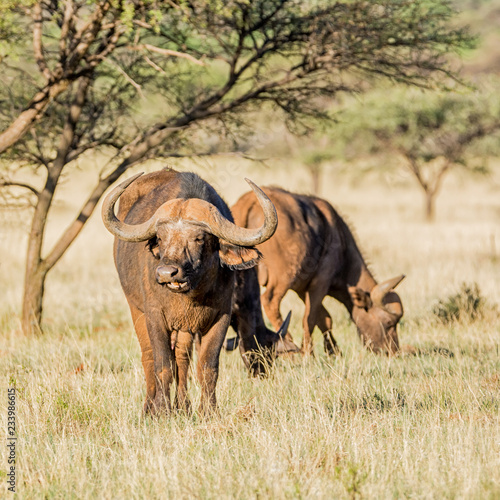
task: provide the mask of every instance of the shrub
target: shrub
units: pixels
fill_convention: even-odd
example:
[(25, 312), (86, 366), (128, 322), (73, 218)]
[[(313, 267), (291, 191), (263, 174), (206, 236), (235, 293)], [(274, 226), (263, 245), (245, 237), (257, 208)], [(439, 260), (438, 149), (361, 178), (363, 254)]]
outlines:
[(433, 309), (433, 314), (444, 324), (448, 324), (457, 321), (473, 321), (482, 317), (487, 307), (487, 301), (481, 294), (480, 290), (477, 283), (469, 284), (463, 283), (458, 293), (438, 302)]

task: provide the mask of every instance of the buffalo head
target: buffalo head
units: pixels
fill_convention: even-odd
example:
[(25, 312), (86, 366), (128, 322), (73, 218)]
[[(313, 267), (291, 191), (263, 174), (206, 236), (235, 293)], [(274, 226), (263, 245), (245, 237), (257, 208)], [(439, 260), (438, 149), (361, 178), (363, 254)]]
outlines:
[[(271, 351), (275, 351), (276, 354), (286, 354), (294, 352), (300, 352), (300, 349), (291, 341), (287, 337), (288, 330), (291, 318), (291, 312), (290, 310), (279, 330), (276, 332), (264, 326), (264, 332), (263, 339), (260, 343), (263, 349), (267, 349)], [(226, 351), (234, 351), (240, 344), (240, 340), (238, 336), (227, 338), (223, 346)]]
[(404, 274), (376, 285), (369, 293), (359, 287), (349, 286), (348, 291), (353, 303), (352, 316), (362, 339), (366, 346), (376, 352), (396, 353), (399, 349), (397, 330), (397, 325), (403, 314), (403, 307), (399, 296), (393, 289), (405, 278)]
[(129, 185), (142, 174), (138, 174), (122, 183), (109, 193), (103, 203), (102, 214), (105, 227), (119, 239), (131, 242), (148, 241), (148, 245), (157, 262), (155, 269), (155, 278), (158, 284), (166, 286), (171, 292), (182, 293), (197, 289), (202, 279), (210, 279), (206, 272), (216, 269), (221, 264), (233, 269), (246, 269), (254, 266), (262, 255), (254, 246), (267, 240), (274, 234), (277, 224), (277, 216), (273, 204), (260, 188), (251, 181), (246, 179), (255, 193), (262, 207), (265, 217), (263, 225), (256, 229), (248, 229), (239, 227), (223, 216), (215, 206), (205, 200), (193, 198), (186, 199), (178, 198), (170, 200), (160, 206), (151, 218), (141, 224), (131, 225), (119, 220), (114, 213), (114, 204)]

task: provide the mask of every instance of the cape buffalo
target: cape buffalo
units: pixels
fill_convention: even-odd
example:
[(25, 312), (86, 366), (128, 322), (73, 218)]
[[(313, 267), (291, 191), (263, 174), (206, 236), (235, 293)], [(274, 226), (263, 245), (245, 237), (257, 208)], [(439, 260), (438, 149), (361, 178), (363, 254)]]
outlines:
[[(261, 298), (266, 313), (274, 328), (278, 328), (282, 321), (279, 308), (281, 300), (289, 289), (294, 290), (305, 303), (305, 314), (303, 320), (304, 333), (302, 351), (307, 354), (312, 353), (311, 335), (315, 325), (323, 332), (325, 352), (335, 354), (340, 352), (332, 333), (332, 319), (322, 303), (326, 294), (337, 299), (347, 308), (365, 346), (375, 352), (396, 353), (399, 349), (397, 324), (403, 314), (403, 307), (399, 296), (393, 290), (403, 279), (404, 275), (377, 284), (364, 261), (351, 232), (344, 221), (327, 201), (316, 197), (294, 194), (278, 188), (269, 187), (263, 189), (277, 210), (279, 224), (274, 237), (258, 246), (264, 258), (258, 265), (258, 277), (260, 284), (267, 287)], [(242, 196), (232, 208), (235, 223), (240, 226), (250, 228), (258, 227), (262, 221), (255, 195), (251, 192)]]
[[(171, 170), (162, 170), (138, 178), (141, 174), (135, 176), (116, 187), (105, 199), (102, 210), (103, 221), (107, 229), (115, 236), (114, 257), (121, 284), (129, 305), (135, 329), (140, 343), (147, 388), (145, 410), (153, 413), (170, 412), (170, 387), (175, 376), (176, 386), (175, 407), (188, 410), (190, 405), (187, 394), (187, 381), (194, 334), (198, 334), (201, 339), (197, 368), (197, 373), (201, 386), (200, 412), (207, 413), (216, 409), (216, 389), (220, 350), (230, 322), (236, 270), (254, 267), (262, 255), (254, 246), (269, 239), (275, 231), (277, 223), (276, 211), (267, 196), (251, 181), (247, 181), (255, 192), (263, 211), (264, 224), (256, 229), (246, 229), (235, 225), (228, 207), (212, 187), (194, 173), (181, 173)], [(256, 341), (252, 334), (252, 339), (243, 338), (243, 350), (254, 348)], [(114, 213), (114, 205), (120, 197), (118, 217)], [(274, 339), (268, 334), (263, 343), (267, 345)]]

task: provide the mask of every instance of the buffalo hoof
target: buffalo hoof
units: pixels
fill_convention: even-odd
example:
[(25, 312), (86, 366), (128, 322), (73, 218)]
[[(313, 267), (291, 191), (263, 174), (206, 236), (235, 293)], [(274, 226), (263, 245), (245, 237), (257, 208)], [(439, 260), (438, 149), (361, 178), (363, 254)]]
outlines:
[(272, 369), (272, 363), (267, 360), (260, 360), (251, 364), (249, 372), (249, 375), (254, 378), (258, 378), (263, 379), (269, 377)]
[(325, 352), (328, 356), (337, 357), (341, 357), (342, 355), (342, 351), (337, 347), (333, 349), (329, 348), (325, 348)]
[(303, 345), (300, 351), (303, 356), (303, 357), (308, 358), (310, 357), (313, 358), (315, 357), (314, 352), (312, 346), (308, 347), (305, 347)]
[(340, 349), (337, 344), (334, 344), (328, 340), (324, 340), (324, 347), (325, 353), (329, 356), (342, 356), (342, 353)]
[(223, 344), (223, 348), (227, 351), (232, 351), (236, 349), (238, 347), (239, 343), (239, 338), (237, 337), (233, 337), (231, 338), (227, 338)]
[(146, 414), (146, 415), (151, 413), (152, 406), (153, 404), (153, 400), (149, 397), (147, 395), (143, 408), (143, 413)]
[(160, 397), (156, 396), (155, 399), (150, 406), (149, 412), (151, 416), (157, 417), (166, 415), (170, 415), (171, 411), (170, 405), (162, 395)]
[(175, 403), (175, 407), (178, 412), (184, 413), (187, 415), (191, 415), (193, 410), (192, 411), (192, 406), (190, 401), (186, 398), (182, 401), (176, 398)]

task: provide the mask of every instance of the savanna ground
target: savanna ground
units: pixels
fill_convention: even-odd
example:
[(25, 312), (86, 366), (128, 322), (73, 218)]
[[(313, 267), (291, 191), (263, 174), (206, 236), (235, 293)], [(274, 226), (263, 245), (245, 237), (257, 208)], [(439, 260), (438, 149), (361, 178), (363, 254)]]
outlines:
[[(363, 349), (344, 309), (332, 300), (325, 301), (334, 318), (335, 332), (344, 356), (335, 359), (325, 357), (318, 331), (315, 335), (315, 359), (280, 359), (268, 380), (249, 379), (238, 353), (222, 353), (218, 393), (220, 415), (209, 420), (180, 414), (157, 421), (141, 414), (145, 390), (139, 348), (112, 261), (112, 241), (97, 213), (47, 281), (44, 336), (25, 338), (17, 333), (27, 221), (23, 221), (23, 212), (1, 212), (0, 233), (1, 312), (0, 335), (0, 368), (3, 388), (0, 400), (1, 430), (7, 429), (6, 386), (17, 388), (17, 497), (22, 498), (458, 498), (500, 498), (500, 318), (493, 305), (500, 303), (500, 177), (475, 178), (459, 173), (450, 177), (437, 203), (437, 220), (433, 225), (422, 222), (422, 197), (409, 179), (401, 174), (359, 178), (332, 168), (323, 173), (322, 192), (346, 216), (377, 279), (385, 279), (404, 272), (408, 276), (398, 289), (406, 309), (400, 330), (401, 343), (415, 345), (419, 355), (391, 358), (376, 356)], [(232, 204), (247, 188), (244, 175), (261, 184), (274, 183), (305, 192), (309, 182), (306, 171), (278, 163), (272, 171), (255, 164), (219, 159), (216, 172), (208, 167), (196, 167)], [(478, 319), (441, 324), (432, 312), (436, 303), (457, 293), (462, 283), (476, 284), (487, 303)], [(94, 182), (83, 170), (63, 186), (50, 223), (48, 240), (71, 218), (70, 211), (86, 193), (80, 187)], [(303, 304), (290, 293), (282, 306), (293, 311), (291, 334), (300, 341)], [(7, 448), (0, 446), (1, 495), (6, 495)], [(192, 379), (190, 392), (195, 403), (199, 396), (199, 385)]]

